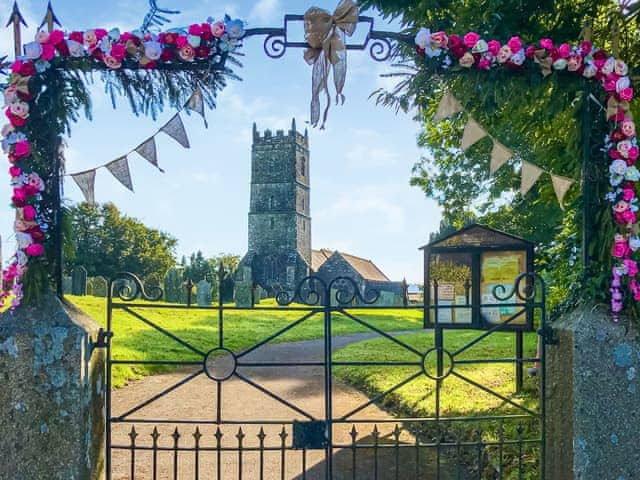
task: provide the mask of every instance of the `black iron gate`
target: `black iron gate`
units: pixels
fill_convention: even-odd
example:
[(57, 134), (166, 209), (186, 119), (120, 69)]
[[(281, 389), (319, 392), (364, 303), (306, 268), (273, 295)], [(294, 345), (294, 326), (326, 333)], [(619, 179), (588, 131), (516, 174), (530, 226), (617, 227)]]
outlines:
[[(460, 344), (459, 333), (436, 326), (431, 331), (417, 330), (425, 342), (419, 346), (408, 331), (400, 334), (378, 326), (376, 315), (406, 312), (418, 317), (443, 307), (409, 304), (406, 294), (401, 306), (380, 306), (377, 292), (362, 292), (350, 278), (339, 278), (327, 284), (317, 277), (308, 277), (292, 292), (281, 292), (272, 306), (241, 307), (233, 305), (193, 306), (190, 294), (187, 305), (162, 303), (162, 291), (156, 288), (145, 291), (142, 283), (132, 274), (121, 274), (109, 284), (107, 315), (106, 479), (199, 479), (389, 479), (523, 479), (544, 478), (544, 342), (538, 342), (537, 353), (524, 356), (516, 348), (510, 357), (473, 356), (474, 347), (501, 333), (513, 319), (533, 313), (540, 333), (546, 331), (544, 287), (539, 278), (524, 273), (528, 289), (523, 293), (517, 284), (507, 296), (518, 311), (512, 318)], [(474, 377), (470, 366), (512, 366), (513, 388), (522, 366), (537, 367), (538, 376), (528, 380), (529, 400)], [(339, 369), (369, 369), (408, 373), (397, 382), (377, 389), (362, 386), (369, 396), (358, 395), (333, 379)], [(333, 348), (373, 336), (391, 347), (382, 358), (345, 361), (337, 358)], [(264, 315), (287, 317), (285, 324), (262, 338), (238, 340), (233, 336), (246, 334), (233, 325), (241, 315), (262, 323)], [(420, 381), (425, 395), (434, 401), (428, 415), (411, 416), (411, 406), (397, 401), (396, 392)], [(113, 388), (113, 371), (124, 368), (159, 368), (167, 372), (121, 388)], [(484, 412), (450, 410), (447, 402), (458, 395), (484, 395), (500, 404)], [(202, 316), (202, 333), (197, 342), (187, 341), (179, 319), (185, 311)], [(285, 342), (298, 339), (295, 330), (316, 324), (319, 341), (293, 344)], [(150, 340), (152, 334), (168, 338), (174, 347), (158, 352)], [(336, 334), (335, 330), (344, 331), (345, 325), (369, 334), (351, 338)], [(292, 344), (299, 348), (293, 358), (286, 351)], [(217, 281), (223, 284), (225, 273), (221, 267)], [(461, 386), (460, 392), (450, 389), (451, 382)], [(387, 413), (385, 403), (395, 398)], [(498, 308), (494, 302), (482, 308)], [(262, 355), (268, 344), (271, 354)], [(284, 377), (286, 388), (279, 388)]]

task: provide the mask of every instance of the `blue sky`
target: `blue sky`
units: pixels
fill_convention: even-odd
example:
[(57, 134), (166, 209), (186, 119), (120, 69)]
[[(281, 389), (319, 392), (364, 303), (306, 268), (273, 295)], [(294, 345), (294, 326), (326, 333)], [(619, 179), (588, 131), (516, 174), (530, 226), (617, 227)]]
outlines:
[[(269, 59), (263, 52), (262, 38), (254, 37), (245, 41), (243, 67), (235, 70), (244, 81), (232, 81), (220, 95), (217, 109), (207, 112), (209, 126), (206, 130), (199, 116), (183, 117), (192, 148), (186, 151), (164, 134), (158, 137), (159, 163), (167, 173), (161, 173), (136, 154), (129, 156), (135, 195), (124, 188), (104, 169), (97, 172), (96, 201), (114, 203), (124, 212), (179, 238), (178, 255), (201, 249), (207, 256), (223, 252), (244, 254), (247, 246), (247, 215), (249, 200), (251, 127), (254, 120), (260, 129), (288, 129), (294, 115), (301, 130), (308, 118), (311, 68), (302, 59), (303, 50), (290, 49), (282, 59)], [(427, 241), (429, 233), (437, 228), (440, 218), (438, 207), (417, 188), (409, 186), (411, 167), (425, 153), (416, 147), (418, 125), (407, 115), (377, 106), (367, 96), (377, 88), (390, 83), (379, 75), (390, 70), (389, 64), (374, 62), (366, 52), (350, 52), (344, 107), (332, 107), (326, 131), (310, 129), (310, 152), (312, 239), (314, 248), (332, 248), (374, 260), (390, 278), (418, 281), (422, 278), (419, 247)], [(131, 114), (123, 98), (114, 111), (97, 75), (93, 98), (93, 121), (83, 120), (74, 125), (66, 153), (68, 172), (80, 171), (101, 165), (126, 153), (162, 126), (176, 112), (167, 110), (156, 121)], [(310, 4), (285, 0), (233, 1), (181, 1), (159, 0), (160, 6), (182, 10), (171, 25), (182, 26), (227, 13), (247, 20), (250, 27), (282, 25), (284, 13), (303, 13)], [(130, 29), (138, 27), (147, 9), (147, 1), (81, 2), (74, 0), (54, 0), (54, 10), (67, 31), (96, 27)], [(8, 206), (10, 194), (8, 173), (0, 186), (0, 226), (5, 260), (15, 248), (12, 236), (12, 211)], [(23, 42), (30, 41), (45, 11), (47, 0), (22, 0), (19, 4), (30, 28), (23, 34)], [(83, 197), (72, 179), (65, 178), (65, 198), (79, 202)], [(1, 52), (12, 53), (10, 28), (0, 33)], [(332, 11), (338, 0), (320, 0), (313, 4)], [(0, 9), (7, 18), (12, 2), (0, 0)], [(398, 29), (379, 20), (377, 29)]]

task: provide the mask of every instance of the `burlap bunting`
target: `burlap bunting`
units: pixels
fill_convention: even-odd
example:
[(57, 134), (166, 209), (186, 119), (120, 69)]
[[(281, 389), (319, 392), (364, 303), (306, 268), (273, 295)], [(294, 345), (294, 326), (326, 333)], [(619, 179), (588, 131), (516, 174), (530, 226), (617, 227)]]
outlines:
[(522, 163), (522, 169), (521, 176), (522, 174), (520, 192), (522, 196), (526, 195), (527, 193), (536, 182), (540, 176), (543, 172), (543, 170), (535, 165), (523, 160)]
[(571, 186), (574, 182), (574, 180), (569, 178), (551, 174), (552, 184), (561, 209), (564, 210), (563, 199), (565, 195)]
[(328, 87), (328, 79), (330, 71), (333, 67), (333, 77), (336, 90), (336, 103), (344, 103), (345, 98), (342, 92), (345, 84), (347, 71), (345, 37), (354, 34), (358, 21), (358, 12), (357, 5), (351, 0), (342, 0), (333, 14), (317, 7), (310, 8), (304, 15), (304, 21), (305, 39), (309, 46), (304, 55), (306, 62), (313, 66), (312, 78), (311, 125), (315, 127), (320, 121), (320, 95), (322, 91), (326, 94), (327, 104), (324, 111), (321, 129), (325, 126), (331, 99)]
[(82, 192), (87, 202), (91, 204), (95, 204), (95, 180), (96, 170), (90, 170), (88, 171), (82, 172), (71, 175), (73, 179), (78, 186)]
[(208, 125), (205, 114), (205, 107), (203, 93), (201, 89), (197, 88), (193, 93), (185, 105), (185, 110), (188, 114), (191, 111), (198, 113), (203, 119), (206, 129)]
[(434, 121), (440, 121), (453, 115), (456, 113), (463, 111), (463, 107), (455, 97), (450, 93), (446, 92), (443, 96), (439, 104), (435, 114), (433, 118)]
[(157, 153), (155, 141), (155, 137), (151, 137), (134, 149), (136, 153), (137, 153), (148, 161), (162, 172), (164, 173), (163, 169), (159, 167), (157, 159)]
[(105, 166), (118, 181), (129, 190), (132, 192), (134, 191), (127, 157), (123, 156), (105, 165)]
[(470, 118), (465, 126), (462, 138), (460, 147), (462, 150), (466, 150), (478, 141), (483, 138), (488, 134), (473, 118)]
[(492, 175), (503, 165), (510, 159), (513, 157), (514, 153), (509, 149), (496, 140), (494, 140), (490, 163), (490, 175)]
[(608, 119), (618, 114), (618, 111), (620, 108), (626, 117), (631, 117), (630, 105), (628, 101), (622, 100), (618, 100), (612, 96), (607, 100), (606, 117)]
[(175, 140), (181, 145), (185, 148), (190, 148), (190, 145), (188, 137), (182, 121), (180, 116), (177, 112), (160, 130), (168, 135)]
[(548, 55), (546, 49), (539, 49), (534, 51), (534, 61), (540, 65), (542, 72), (543, 76), (549, 76), (552, 72), (552, 59)]

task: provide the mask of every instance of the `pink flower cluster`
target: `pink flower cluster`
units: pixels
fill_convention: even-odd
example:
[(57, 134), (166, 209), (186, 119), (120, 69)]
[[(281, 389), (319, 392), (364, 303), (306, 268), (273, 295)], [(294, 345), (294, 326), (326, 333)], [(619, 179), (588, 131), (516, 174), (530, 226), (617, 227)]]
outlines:
[(137, 63), (139, 67), (147, 69), (157, 68), (158, 64), (177, 61), (191, 62), (197, 59), (205, 59), (234, 50), (239, 45), (239, 41), (244, 35), (244, 23), (227, 17), (223, 21), (194, 24), (183, 30), (156, 34), (152, 33), (132, 32), (120, 33), (119, 29), (107, 30), (98, 28), (84, 31), (74, 31), (66, 34), (60, 30), (49, 32), (42, 31), (37, 34), (35, 41), (25, 44), (25, 56), (28, 60), (49, 62), (57, 56), (64, 57), (88, 57), (103, 63), (110, 69), (120, 69), (124, 60), (130, 60), (131, 64)]
[(640, 180), (640, 171), (636, 166), (639, 154), (635, 125), (630, 113), (629, 104), (634, 98), (634, 92), (629, 75), (629, 68), (625, 62), (610, 55), (605, 50), (594, 47), (588, 40), (573, 46), (567, 43), (556, 45), (550, 38), (545, 38), (533, 45), (525, 45), (518, 36), (511, 37), (505, 44), (495, 40), (484, 41), (478, 33), (470, 32), (463, 36), (449, 35), (442, 31), (433, 33), (423, 27), (416, 36), (415, 41), (417, 54), (422, 57), (443, 58), (442, 67), (449, 68), (456, 59), (460, 67), (487, 70), (500, 66), (511, 69), (523, 69), (528, 65), (537, 64), (545, 76), (556, 70), (565, 70), (597, 82), (603, 87), (607, 108), (607, 119), (612, 127), (604, 142), (610, 158), (610, 182), (612, 189), (607, 197), (612, 203), (613, 216), (621, 231), (615, 237), (612, 252), (614, 258), (613, 277), (610, 288), (612, 310), (615, 319), (624, 306), (623, 278), (628, 278), (628, 288), (635, 301), (640, 301), (640, 280), (637, 276), (638, 265), (632, 256), (640, 247), (640, 237), (631, 232), (637, 230), (638, 210), (637, 184)]
[(47, 69), (58, 58), (83, 58), (102, 63), (111, 69), (121, 68), (126, 60), (129, 68), (155, 69), (160, 63), (191, 62), (200, 59), (218, 62), (217, 55), (221, 56), (236, 49), (244, 35), (244, 22), (227, 17), (223, 21), (194, 24), (183, 30), (157, 34), (136, 32), (121, 33), (117, 30), (94, 29), (82, 32), (76, 31), (66, 34), (60, 30), (38, 32), (34, 41), (24, 45), (24, 54), (13, 63), (9, 86), (4, 90), (5, 114), (9, 123), (2, 128), (2, 148), (8, 156), (10, 165), (9, 172), (13, 189), (12, 204), (16, 212), (14, 228), (18, 248), (8, 267), (2, 271), (0, 286), (0, 308), (11, 297), (11, 307), (16, 308), (20, 304), (23, 294), (21, 281), (31, 259), (43, 255), (47, 225), (39, 218), (38, 205), (45, 187), (38, 173), (30, 170), (31, 145), (23, 130), (28, 121), (32, 94), (29, 90), (30, 79)]

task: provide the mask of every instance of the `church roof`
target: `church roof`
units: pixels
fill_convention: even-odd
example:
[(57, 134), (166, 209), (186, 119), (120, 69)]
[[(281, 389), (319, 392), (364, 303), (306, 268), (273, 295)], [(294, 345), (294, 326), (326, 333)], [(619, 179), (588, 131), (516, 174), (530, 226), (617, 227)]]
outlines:
[(341, 256), (362, 278), (366, 280), (387, 282), (392, 281), (370, 260), (341, 252), (333, 251), (326, 249), (322, 249), (320, 250), (312, 250), (312, 267), (313, 271), (317, 272), (324, 262), (330, 258), (334, 254)]

